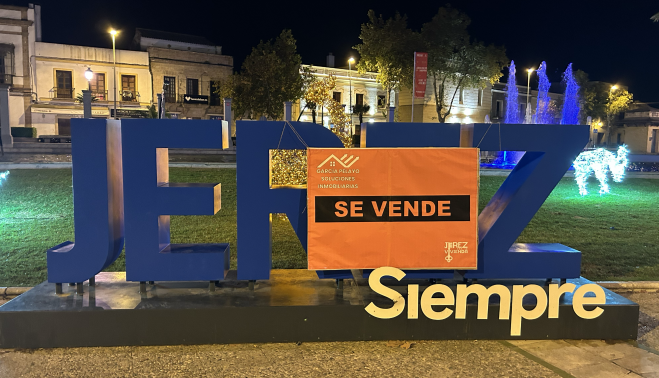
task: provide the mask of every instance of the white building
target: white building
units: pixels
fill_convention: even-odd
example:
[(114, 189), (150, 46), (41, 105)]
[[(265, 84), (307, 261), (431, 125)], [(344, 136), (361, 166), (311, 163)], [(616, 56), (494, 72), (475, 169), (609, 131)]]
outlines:
[[(9, 84), (8, 114), (10, 127), (35, 127), (38, 135), (70, 135), (70, 118), (82, 118), (83, 112), (82, 105), (76, 101), (82, 90), (91, 88), (97, 100), (93, 104), (93, 117), (109, 118), (116, 98), (119, 117), (140, 117), (146, 114), (146, 108), (152, 101), (152, 83), (147, 52), (116, 50), (116, 88), (113, 81), (114, 69), (112, 48), (98, 48), (41, 42), (41, 29), (40, 6), (31, 4), (27, 7), (0, 5), (0, 86)], [(89, 68), (95, 73), (91, 83), (87, 81), (83, 73)], [(3, 124), (2, 135), (5, 142), (6, 128)], [(111, 38), (108, 34), (108, 45), (111, 46)]]
[[(95, 99), (92, 108), (92, 117), (108, 118), (113, 115), (114, 102), (116, 97), (118, 117), (142, 116), (152, 102), (152, 82), (149, 67), (149, 60), (147, 52), (120, 50), (116, 50), (116, 88), (114, 83), (115, 68), (112, 49), (36, 42), (32, 65), (34, 78), (33, 91), (35, 95), (30, 109), (33, 127), (37, 128), (38, 135), (70, 135), (70, 118), (82, 118), (83, 112), (81, 103), (76, 100), (83, 90), (90, 88)], [(89, 83), (85, 77), (85, 72), (89, 68), (95, 73)]]
[[(336, 79), (336, 85), (333, 91), (333, 96), (334, 100), (345, 106), (346, 113), (350, 113), (350, 105), (369, 105), (369, 111), (363, 117), (363, 122), (382, 122), (386, 121), (386, 92), (376, 80), (377, 73), (367, 73), (361, 74), (354, 68), (350, 69), (334, 68), (334, 56), (330, 55), (328, 58), (328, 67), (302, 65), (303, 68), (309, 68), (314, 76), (319, 80), (326, 78), (332, 74)], [(320, 124), (322, 119), (322, 124), (328, 127), (330, 121), (329, 116), (325, 110), (320, 107), (316, 108), (317, 118), (316, 122)], [(306, 105), (303, 98), (295, 104), (293, 111), (293, 116), (296, 120), (300, 111)], [(310, 122), (312, 121), (311, 111), (305, 110), (299, 121)], [(358, 124), (359, 122), (357, 114), (353, 114), (353, 124)]]

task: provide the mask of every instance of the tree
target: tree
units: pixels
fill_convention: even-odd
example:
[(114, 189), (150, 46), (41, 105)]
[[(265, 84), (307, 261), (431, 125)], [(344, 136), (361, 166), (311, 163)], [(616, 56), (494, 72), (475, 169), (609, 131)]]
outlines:
[(659, 13), (657, 13), (651, 17), (651, 20), (655, 21), (653, 22), (658, 22), (659, 20)]
[(233, 94), (236, 101), (237, 108), (245, 112), (249, 112), (249, 116), (263, 116), (273, 119), (280, 119), (283, 115), (283, 103), (287, 101), (295, 101), (303, 96), (304, 90), (304, 81), (300, 73), (301, 57), (296, 51), (296, 42), (290, 30), (284, 30), (277, 39), (265, 42), (261, 41), (252, 51), (243, 63), (240, 75), (233, 87)]
[(392, 90), (398, 90), (405, 86), (410, 87), (413, 79), (413, 51), (421, 51), (421, 45), (419, 35), (407, 27), (407, 18), (396, 12), (395, 17), (384, 20), (382, 15), (376, 16), (372, 9), (368, 13), (369, 23), (362, 24), (360, 38), (362, 43), (353, 47), (360, 53), (360, 58), (356, 68), (362, 73), (369, 71), (377, 73), (377, 81), (386, 89), (387, 103), (391, 103), (389, 97)]
[(363, 114), (367, 114), (370, 109), (370, 107), (371, 106), (367, 105), (358, 104), (354, 106), (353, 111), (354, 114), (358, 114), (359, 120), (359, 121), (360, 126), (363, 122)]
[(471, 43), (467, 28), (471, 21), (467, 15), (447, 6), (439, 8), (438, 12), (431, 21), (423, 25), (421, 34), (428, 56), (428, 75), (432, 85), (435, 98), (435, 103), (438, 121), (443, 123), (451, 113), (454, 99), (460, 89), (469, 88), (485, 88), (488, 82), (492, 84), (498, 81), (502, 75), (501, 71), (506, 65), (508, 60), (504, 48), (485, 44), (475, 41)]
[(609, 127), (609, 122), (612, 118), (628, 109), (633, 100), (633, 95), (624, 89), (607, 83), (595, 81), (589, 81), (588, 74), (581, 70), (577, 70), (574, 76), (580, 86), (581, 110), (580, 121), (585, 124), (588, 116), (595, 120), (600, 120), (607, 119), (606, 127)]

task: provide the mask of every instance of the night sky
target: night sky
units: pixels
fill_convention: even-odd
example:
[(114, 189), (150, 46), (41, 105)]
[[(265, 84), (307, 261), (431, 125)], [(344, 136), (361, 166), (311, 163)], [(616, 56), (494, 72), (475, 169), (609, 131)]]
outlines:
[[(42, 0), (43, 41), (59, 43), (111, 47), (111, 40), (106, 31), (111, 25), (123, 31), (117, 42), (119, 48), (130, 48), (135, 28), (139, 27), (204, 36), (224, 48), (222, 53), (234, 56), (235, 70), (239, 70), (243, 60), (259, 41), (274, 38), (286, 27), (292, 30), (304, 64), (325, 65), (325, 57), (330, 51), (336, 56), (337, 66), (346, 65), (348, 57), (357, 53), (350, 48), (359, 43), (360, 25), (367, 22), (367, 10), (372, 9), (388, 18), (397, 11), (408, 16), (410, 28), (418, 29), (432, 18), (443, 2), (415, 1), (270, 1), (266, 2), (194, 0), (162, 1), (127, 0), (99, 1)], [(521, 69), (538, 66), (542, 60), (546, 60), (551, 82), (559, 81), (568, 63), (588, 73), (591, 79), (628, 86), (636, 101), (659, 102), (659, 23), (651, 22), (650, 17), (659, 11), (659, 2), (653, 1), (501, 1), (455, 1), (450, 4), (471, 17), (470, 34), (474, 39), (505, 46), (509, 59), (514, 59), (518, 68), (517, 82), (525, 85), (526, 75)], [(1, 3), (26, 6), (27, 2), (5, 0)], [(538, 80), (532, 77), (533, 88)]]

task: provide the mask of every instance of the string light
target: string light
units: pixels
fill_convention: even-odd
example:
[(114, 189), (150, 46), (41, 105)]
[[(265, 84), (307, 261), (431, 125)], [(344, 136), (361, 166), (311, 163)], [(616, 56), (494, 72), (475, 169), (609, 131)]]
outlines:
[[(336, 85), (336, 79), (332, 74), (322, 80), (316, 81), (310, 84), (304, 96), (305, 102), (311, 102), (326, 108), (329, 114), (331, 127), (332, 132), (337, 135), (346, 148), (351, 146), (350, 123), (350, 118), (345, 112), (343, 106), (333, 99), (332, 92)], [(306, 150), (287, 150), (277, 149), (271, 151), (271, 185), (276, 186), (304, 186), (307, 182), (307, 159)]]
[(618, 148), (616, 156), (611, 152), (601, 148), (594, 150), (582, 152), (573, 163), (575, 171), (575, 176), (579, 189), (579, 193), (583, 196), (588, 194), (586, 187), (588, 177), (594, 172), (600, 184), (599, 195), (611, 192), (607, 182), (608, 178), (608, 170), (610, 170), (614, 182), (621, 182), (624, 177), (625, 170), (628, 164), (628, 151), (626, 144)]

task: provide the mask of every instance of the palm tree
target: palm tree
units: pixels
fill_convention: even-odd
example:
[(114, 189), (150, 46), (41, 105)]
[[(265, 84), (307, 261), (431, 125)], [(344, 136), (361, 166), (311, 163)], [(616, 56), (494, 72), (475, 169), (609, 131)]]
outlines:
[(657, 13), (651, 17), (651, 20), (655, 21), (653, 22), (658, 22), (659, 20), (659, 13)]
[(359, 118), (359, 124), (361, 125), (363, 122), (363, 114), (368, 113), (369, 109), (370, 111), (370, 107), (371, 106), (367, 105), (358, 104), (353, 107), (353, 114), (358, 114)]

